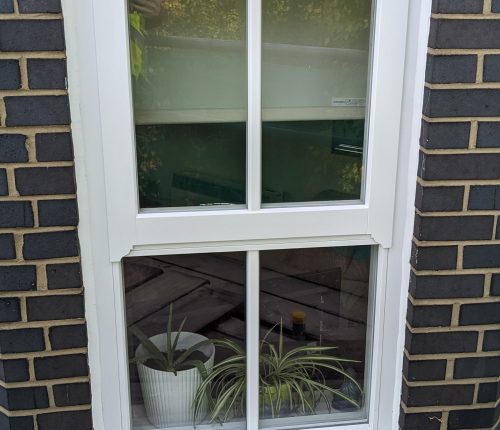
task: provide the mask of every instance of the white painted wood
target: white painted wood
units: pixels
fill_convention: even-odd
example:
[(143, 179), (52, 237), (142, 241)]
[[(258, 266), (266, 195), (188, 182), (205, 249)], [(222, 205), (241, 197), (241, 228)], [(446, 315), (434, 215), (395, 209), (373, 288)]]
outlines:
[[(408, 23), (408, 38), (406, 50), (405, 79), (400, 139), (401, 144), (398, 161), (398, 170), (395, 206), (394, 239), (393, 246), (388, 255), (388, 262), (386, 296), (386, 310), (384, 324), (384, 336), (382, 345), (384, 366), (382, 367), (381, 380), (388, 387), (393, 387), (393, 390), (381, 390), (379, 410), (387, 412), (380, 415), (379, 425), (380, 429), (391, 428), (398, 428), (401, 392), (401, 381), (405, 332), (405, 325), (410, 269), (411, 240), (413, 235), (414, 215), (414, 207), (422, 114), (427, 50), (432, 0), (411, 0)], [(392, 416), (388, 413), (392, 408)]]
[[(264, 209), (260, 211), (237, 210), (148, 213), (138, 215), (136, 219), (136, 234), (133, 242), (138, 246), (166, 244), (180, 244), (193, 243), (204, 244), (214, 242), (230, 242), (244, 240), (261, 239), (259, 240), (332, 236), (339, 235), (369, 235), (368, 222), (368, 210), (363, 205), (351, 206), (325, 207), (321, 206), (298, 208), (280, 208)], [(119, 262), (122, 256), (116, 253), (112, 258)]]
[[(179, 214), (138, 214), (134, 143), (127, 51), (127, 24), (125, 2), (121, 0), (75, 2), (63, 0), (68, 57), (70, 102), (72, 113), (80, 214), (79, 231), (86, 291), (85, 295), (89, 337), (89, 356), (92, 379), (92, 399), (94, 426), (96, 430), (131, 430), (131, 425), (121, 267), (117, 261), (126, 254), (141, 255), (207, 252), (230, 250), (250, 250), (370, 244), (381, 244), (390, 249), (379, 252), (373, 330), (371, 387), (370, 402), (369, 423), (344, 426), (345, 430), (396, 429), (399, 406), (405, 310), (409, 270), (408, 266), (413, 210), (419, 132), (430, 5), (431, 0), (379, 0), (376, 13), (377, 25), (373, 64), (372, 100), (365, 204), (342, 207), (284, 208), (256, 214), (233, 211), (234, 219), (250, 219), (253, 230), (263, 226), (265, 235), (251, 238), (238, 230), (246, 230), (246, 223), (233, 221), (232, 229), (241, 236), (222, 239), (209, 231), (194, 231), (192, 221), (199, 229), (211, 230), (206, 215), (189, 215), (189, 222), (184, 225)], [(405, 82), (402, 110), (402, 124), (399, 130), (400, 106), (393, 102), (401, 99), (402, 59), (406, 35), (405, 15), (409, 5), (409, 35), (406, 47)], [(171, 221), (178, 228), (189, 227), (190, 242), (167, 226)], [(217, 229), (223, 234), (230, 223), (215, 221)], [(397, 140), (401, 142), (399, 157), (396, 164)], [(318, 220), (309, 224), (303, 221), (317, 216)], [(306, 228), (308, 236), (300, 232)]]
[(247, 117), (247, 182), (246, 186), (247, 192), (247, 206), (249, 211), (258, 211), (261, 206), (261, 164), (262, 142), (261, 123), (262, 119), (261, 100), (261, 71), (262, 49), (262, 0), (252, 0), (247, 2), (247, 102), (248, 106)]
[(259, 282), (260, 274), (259, 251), (248, 251), (247, 258), (246, 307), (246, 359), (247, 371), (246, 404), (247, 416), (246, 418), (248, 430), (258, 430), (259, 426), (259, 384), (260, 386), (259, 373), (260, 337), (259, 292)]
[(369, 229), (374, 239), (383, 246), (387, 248), (391, 246), (397, 165), (397, 159), (399, 140), (399, 127), (401, 110), (404, 69), (408, 1), (394, 0), (378, 0), (375, 15), (375, 31), (372, 56), (371, 95), (369, 117), (368, 147), (365, 202), (369, 205)]

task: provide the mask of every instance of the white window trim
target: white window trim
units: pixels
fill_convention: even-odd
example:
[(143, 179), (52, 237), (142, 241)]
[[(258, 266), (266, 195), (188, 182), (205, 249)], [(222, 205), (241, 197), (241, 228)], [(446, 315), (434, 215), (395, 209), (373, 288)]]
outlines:
[[(171, 231), (158, 235), (157, 227), (149, 214), (137, 215), (137, 202), (115, 194), (116, 189), (136, 189), (135, 175), (131, 175), (129, 167), (134, 165), (133, 152), (108, 145), (103, 148), (102, 142), (124, 139), (130, 143), (131, 116), (123, 123), (124, 114), (131, 113), (130, 100), (117, 100), (116, 88), (129, 88), (129, 79), (126, 48), (122, 43), (126, 34), (126, 16), (116, 16), (116, 10), (125, 10), (122, 0), (76, 2), (63, 0), (68, 58), (70, 97), (80, 213), (80, 236), (88, 329), (94, 426), (96, 430), (128, 430), (129, 411), (127, 369), (124, 312), (119, 259), (130, 252), (142, 255), (163, 252), (207, 252), (223, 240), (218, 236), (204, 236), (202, 241), (179, 236), (166, 247), (162, 244)], [(377, 299), (376, 337), (379, 341), (374, 345), (372, 385), (369, 424), (345, 425), (346, 430), (398, 428), (399, 403), (411, 233), (413, 227), (414, 199), (428, 34), (431, 0), (378, 0), (384, 6), (378, 10), (377, 27), (403, 30), (387, 39), (399, 54), (374, 60), (375, 78), (390, 65), (394, 73), (382, 74), (387, 81), (384, 86), (377, 84), (374, 105), (382, 108), (371, 113), (372, 137), (393, 142), (376, 153), (370, 151), (368, 169), (373, 168), (365, 205), (304, 208), (300, 211), (277, 209), (266, 210), (266, 222), (281, 220), (283, 216), (290, 216), (291, 223), (300, 222), (312, 211), (334, 224), (331, 230), (318, 232), (318, 241), (308, 241), (308, 246), (349, 245), (380, 243), (385, 249), (379, 252)], [(238, 243), (249, 238), (231, 236), (230, 249), (256, 249), (293, 246), (300, 238), (287, 235), (286, 227), (251, 245)], [(404, 75), (404, 96), (402, 106), (386, 106), (379, 101), (382, 96), (401, 101)], [(251, 207), (240, 214), (246, 225), (253, 222)], [(214, 213), (191, 214), (189, 223), (198, 222)], [(183, 217), (169, 213), (161, 215), (183, 223)], [(349, 230), (354, 217), (360, 223), (355, 231)], [(376, 115), (382, 111), (394, 113), (392, 124), (389, 115)], [(255, 419), (247, 424), (249, 429), (257, 428)], [(312, 228), (304, 234), (314, 237), (316, 231)], [(401, 116), (401, 129), (393, 120)], [(408, 31), (405, 25), (409, 7)], [(405, 50), (407, 55), (403, 63), (401, 55)], [(252, 260), (253, 252), (249, 252), (249, 264)], [(113, 63), (113, 69), (102, 68)], [(121, 64), (120, 73), (114, 73)], [(120, 157), (113, 156), (117, 149)], [(107, 72), (113, 75), (112, 83)]]

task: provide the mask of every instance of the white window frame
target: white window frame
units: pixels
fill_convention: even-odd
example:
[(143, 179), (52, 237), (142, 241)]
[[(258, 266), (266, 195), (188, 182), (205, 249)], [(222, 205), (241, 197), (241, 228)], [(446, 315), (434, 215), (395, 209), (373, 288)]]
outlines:
[[(413, 217), (413, 206), (431, 0), (378, 0), (375, 16), (376, 24), (373, 49), (369, 142), (367, 155), (365, 201), (361, 204), (260, 209), (260, 168), (254, 161), (260, 159), (260, 97), (253, 89), (260, 88), (259, 75), (260, 29), (253, 23), (260, 12), (260, 0), (249, 0), (249, 25), (255, 33), (250, 38), (248, 53), (254, 79), (249, 79), (248, 141), (258, 143), (248, 146), (249, 170), (255, 177), (249, 181), (248, 206), (246, 210), (185, 211), (140, 213), (138, 205), (127, 33), (127, 12), (124, 0), (89, 0), (82, 2), (63, 0), (68, 56), (69, 85), (81, 223), (79, 228), (86, 295), (94, 425), (96, 429), (130, 430), (130, 411), (123, 290), (120, 262), (123, 256), (247, 250), (248, 285), (257, 285), (258, 250), (323, 246), (378, 245), (372, 354), (369, 422), (358, 424), (346, 423), (345, 430), (397, 429), (402, 363), (402, 346), (409, 268), (408, 264)], [(257, 329), (248, 325), (249, 371), (256, 372)], [(258, 321), (258, 297), (252, 293), (247, 300), (247, 308)], [(246, 428), (253, 430), (258, 428), (258, 419), (249, 415)], [(248, 391), (256, 402), (257, 384), (249, 383)]]

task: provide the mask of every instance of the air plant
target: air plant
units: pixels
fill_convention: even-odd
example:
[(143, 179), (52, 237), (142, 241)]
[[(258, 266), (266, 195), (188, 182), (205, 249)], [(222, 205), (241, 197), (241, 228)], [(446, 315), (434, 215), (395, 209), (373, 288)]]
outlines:
[(179, 355), (178, 343), (180, 335), (186, 322), (187, 317), (183, 319), (176, 332), (172, 331), (173, 306), (171, 304), (169, 308), (169, 314), (166, 333), (167, 339), (165, 351), (161, 351), (136, 325), (129, 328), (130, 332), (137, 337), (146, 352), (145, 354), (131, 359), (130, 362), (143, 364), (149, 367), (148, 363), (154, 363), (156, 369), (168, 372), (172, 372), (176, 375), (179, 370), (185, 370), (189, 368), (197, 367), (202, 374), (206, 373), (205, 367), (201, 361), (191, 359), (192, 355), (204, 346), (212, 343), (212, 340), (205, 340), (197, 343), (184, 351)]

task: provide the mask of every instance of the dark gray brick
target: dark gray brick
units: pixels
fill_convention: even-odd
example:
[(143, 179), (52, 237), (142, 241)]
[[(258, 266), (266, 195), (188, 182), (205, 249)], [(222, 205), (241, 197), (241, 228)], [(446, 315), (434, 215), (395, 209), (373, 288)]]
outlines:
[[(21, 88), (20, 70), (18, 61), (11, 59), (4, 60), (0, 60), (0, 90), (16, 90)], [(0, 0), (0, 6), (2, 1)]]
[(460, 309), (460, 325), (494, 324), (500, 324), (500, 302), (496, 303), (488, 303), (466, 304), (462, 305)]
[(33, 195), (56, 194), (74, 194), (76, 190), (75, 185), (74, 171), (73, 167), (35, 167), (31, 168), (21, 168), (15, 169), (16, 187), (21, 195)]
[(478, 396), (478, 403), (484, 403), (495, 402), (500, 396), (500, 385), (497, 381), (492, 383), (484, 383), (479, 385)]
[(449, 326), (451, 322), (452, 309), (452, 305), (444, 305), (422, 306), (414, 306), (408, 302), (407, 320), (411, 327), (428, 327)]
[(479, 122), (478, 129), (478, 133), (476, 146), (479, 148), (500, 148), (500, 122)]
[(405, 413), (401, 411), (399, 422), (400, 428), (406, 430), (440, 430), (441, 424), (441, 419), (442, 415), (441, 412), (419, 413)]
[(34, 225), (33, 212), (31, 202), (27, 201), (4, 201), (0, 203), (0, 228), (32, 227)]
[(493, 0), (492, 5), (492, 12), (496, 13), (500, 13), (500, 0)]
[(426, 87), (424, 99), (424, 107), (423, 111), (425, 115), (432, 118), (449, 117), (487, 117), (500, 116), (500, 90), (486, 89), (435, 89), (431, 90)]
[(42, 200), (38, 202), (38, 210), (40, 226), (78, 226), (78, 211), (76, 199), (65, 199), (63, 200)]
[(44, 414), (38, 414), (37, 416), (38, 430), (52, 430), (56, 428), (62, 430), (92, 430), (92, 419), (90, 410), (85, 410), (83, 411), (78, 411), (60, 412)]
[(461, 122), (453, 123), (429, 123), (423, 120), (420, 141), (421, 146), (428, 149), (463, 149), (468, 148), (470, 135), (470, 123)]
[(18, 298), (5, 298), (1, 297), (0, 300), (0, 322), (13, 322), (20, 321), (21, 319), (20, 303)]
[(463, 267), (467, 269), (474, 268), (479, 268), (500, 267), (500, 245), (482, 245), (480, 246), (464, 246), (464, 252)]
[(53, 388), (55, 402), (56, 406), (69, 406), (82, 405), (89, 404), (91, 400), (90, 393), (90, 387), (88, 383), (76, 383), (74, 384), (67, 384), (55, 385)]
[(468, 208), (472, 210), (491, 210), (500, 209), (500, 186), (471, 186), (470, 191), (469, 199)]
[(4, 97), (6, 112), (6, 126), (24, 126), (47, 125), (70, 125), (70, 119), (69, 101), (67, 96), (54, 96), (49, 95), (45, 96), (14, 96)]
[(28, 69), (28, 77), (29, 87), (32, 89), (67, 89), (66, 80), (66, 60), (62, 59), (28, 59), (27, 63)]
[(64, 51), (65, 49), (63, 24), (62, 20), (4, 20), (0, 21), (0, 52), (31, 51)]
[(88, 372), (87, 359), (84, 354), (71, 354), (73, 355), (54, 356), (52, 357), (36, 358), (34, 360), (35, 373), (38, 380), (44, 380), (66, 378), (82, 376), (87, 376)]
[(0, 234), (0, 260), (6, 260), (15, 259), (16, 255), (14, 239), (14, 235), (9, 233), (7, 234)]
[(484, 59), (484, 75), (483, 80), (486, 82), (500, 82), (500, 55), (486, 55)]
[(469, 154), (447, 155), (421, 154), (419, 170), (419, 176), (425, 180), (467, 180), (496, 179), (500, 179), (500, 154)]
[(444, 241), (467, 240), (478, 240), (491, 239), (494, 219), (492, 216), (462, 216), (450, 217), (446, 216), (442, 217), (416, 216), (415, 221), (415, 229), (414, 234), (416, 238), (422, 241)]
[(79, 256), (78, 240), (76, 231), (65, 231), (63, 232), (54, 232), (42, 233), (24, 234), (24, 240), (23, 253), (24, 259), (29, 260), (44, 259)]
[(8, 189), (8, 184), (6, 170), (4, 169), (0, 169), (0, 196), (5, 196), (9, 194)]
[(426, 82), (433, 83), (472, 83), (476, 81), (477, 56), (473, 55), (456, 55), (440, 56), (428, 55), (427, 61), (426, 78)]
[(25, 144), (26, 140), (26, 136), (17, 134), (5, 134), (0, 136), (0, 162), (6, 163), (23, 162), (28, 162), (28, 153)]
[(408, 381), (429, 381), (444, 380), (446, 375), (446, 370), (447, 360), (409, 360), (405, 355), (403, 365), (403, 373)]
[(58, 289), (79, 288), (83, 285), (82, 281), (81, 266), (77, 263), (72, 263), (68, 264), (57, 264), (47, 265), (47, 269), (48, 289)]
[(61, 13), (61, 0), (18, 0), (19, 8), (20, 13)]
[(477, 348), (477, 332), (442, 332), (438, 333), (423, 333), (413, 334), (407, 333), (406, 340), (406, 348), (410, 354), (429, 354), (450, 353), (475, 352)]
[(72, 142), (70, 133), (45, 133), (36, 135), (36, 153), (38, 161), (71, 161), (74, 159)]
[(0, 429), (5, 430), (34, 430), (34, 418), (32, 415), (28, 416), (24, 416), (8, 417), (1, 412), (0, 413)]
[(485, 351), (500, 351), (500, 330), (493, 330), (489, 331), (486, 331), (484, 335), (483, 345), (482, 350)]
[(0, 386), (0, 405), (11, 411), (35, 409), (44, 409), (49, 407), (47, 388), (45, 387), (10, 388), (6, 389)]
[(484, 289), (484, 275), (457, 275), (435, 276), (417, 276), (412, 272), (410, 279), (410, 294), (417, 299), (432, 299), (455, 298), (483, 297)]
[(452, 186), (448, 187), (423, 187), (419, 184), (417, 184), (416, 199), (415, 204), (416, 208), (423, 212), (446, 211), (458, 211), (462, 210), (463, 204), (464, 187), (456, 187)]
[(500, 274), (494, 274), (492, 277), (490, 291), (490, 295), (495, 296), (500, 296)]
[(500, 20), (484, 20), (462, 19), (453, 20), (449, 19), (438, 20), (432, 18), (429, 40), (429, 47), (434, 48), (452, 49), (456, 48), (459, 49), (490, 48), (494, 49), (499, 47), (498, 35), (500, 31)]
[(52, 349), (56, 350), (61, 349), (82, 348), (87, 346), (87, 333), (85, 323), (80, 325), (60, 326), (51, 327), (49, 330), (49, 337)]
[(27, 381), (30, 379), (29, 370), (29, 365), (27, 359), (14, 359), (10, 360), (0, 360), (0, 380), (7, 382), (18, 382)]
[(495, 411), (494, 407), (489, 409), (458, 410), (450, 411), (448, 419), (448, 430), (477, 429), (492, 428), (495, 423)]
[(43, 329), (39, 328), (29, 328), (25, 329), (0, 330), (0, 353), (4, 354), (11, 353), (17, 353), (41, 351), (45, 349)]
[(432, 11), (436, 13), (452, 14), (455, 13), (482, 13), (483, 9), (483, 0), (434, 0), (433, 2)]
[(403, 382), (403, 389), (402, 398), (406, 405), (410, 407), (456, 405), (467, 405), (472, 403), (474, 391), (474, 385), (439, 385), (431, 386), (409, 387)]
[(11, 0), (0, 0), (0, 13), (12, 13), (14, 12), (13, 1)]
[(84, 318), (84, 306), (83, 295), (62, 295), (60, 296), (53, 296), (31, 297), (27, 297), (27, 312), (29, 321), (57, 320), (64, 319)]
[(456, 269), (458, 246), (423, 247), (420, 247), (413, 243), (412, 245), (411, 260), (412, 266), (417, 270), (437, 270)]
[(36, 267), (31, 265), (24, 265), (22, 266), (0, 266), (0, 291), (28, 291), (36, 289)]
[(458, 379), (477, 378), (494, 377), (498, 376), (498, 372), (500, 369), (500, 356), (498, 357), (484, 357), (462, 358), (456, 358), (454, 366), (454, 378)]

